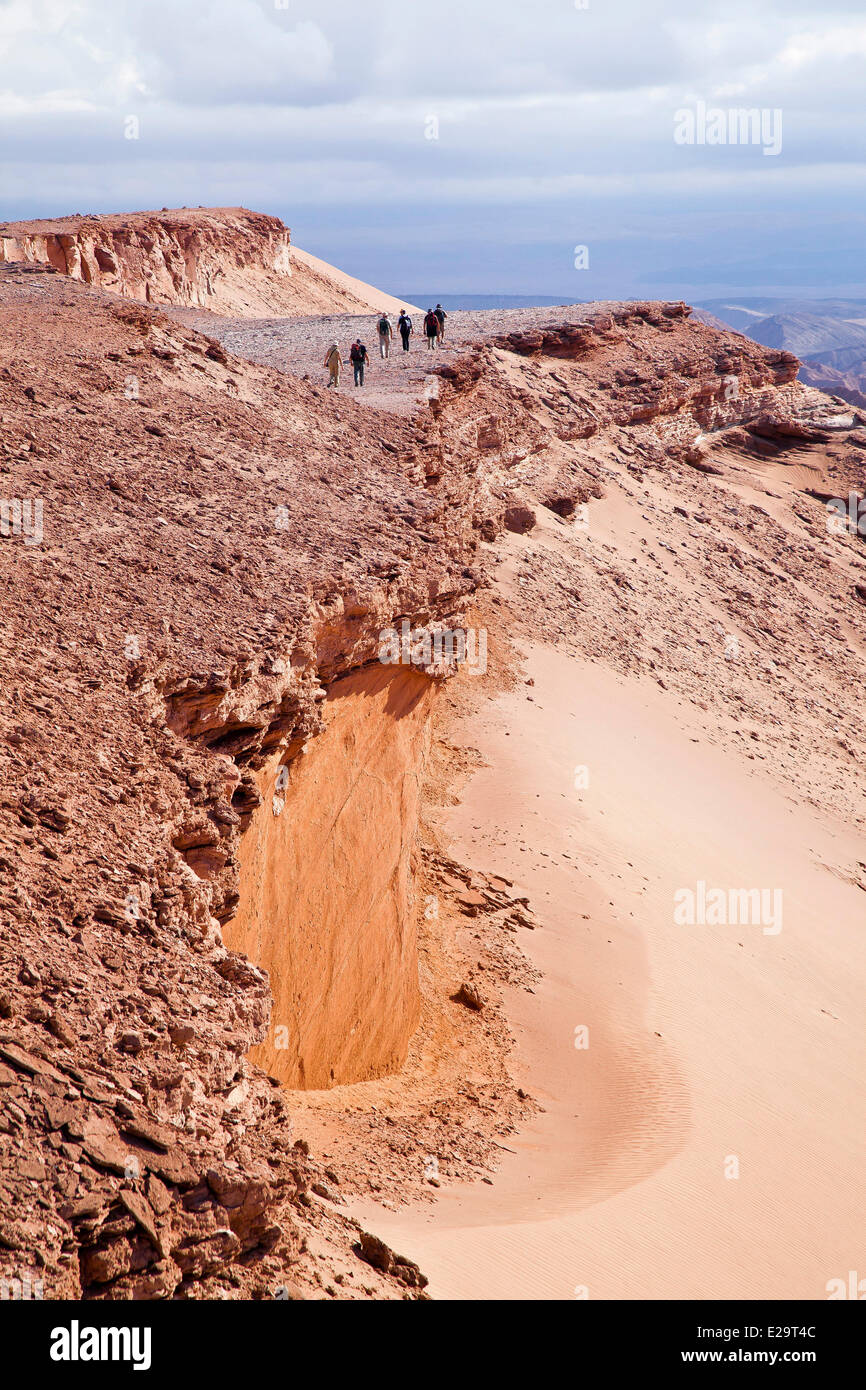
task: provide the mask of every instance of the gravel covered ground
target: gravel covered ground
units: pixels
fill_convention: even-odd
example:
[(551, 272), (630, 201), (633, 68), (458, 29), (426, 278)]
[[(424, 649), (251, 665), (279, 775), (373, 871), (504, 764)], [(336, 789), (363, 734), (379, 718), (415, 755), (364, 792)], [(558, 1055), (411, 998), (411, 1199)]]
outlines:
[[(328, 346), (336, 339), (340, 345), (345, 365), (339, 389), (360, 396), (369, 406), (409, 415), (423, 395), (424, 383), (430, 363), (450, 357), (482, 338), (512, 331), (564, 323), (578, 323), (599, 312), (599, 303), (506, 310), (454, 311), (447, 316), (445, 344), (430, 352), (423, 331), (423, 315), (412, 314), (414, 329), (408, 354), (403, 352), (400, 337), (396, 334), (388, 361), (380, 360), (376, 315), (336, 315), (252, 320), (218, 316), (206, 311), (179, 309), (169, 311), (188, 325), (219, 339), (228, 351), (252, 361), (327, 384), (327, 372), (322, 363)], [(366, 344), (370, 359), (363, 390), (354, 388), (351, 368), (348, 359), (349, 347), (357, 336)]]

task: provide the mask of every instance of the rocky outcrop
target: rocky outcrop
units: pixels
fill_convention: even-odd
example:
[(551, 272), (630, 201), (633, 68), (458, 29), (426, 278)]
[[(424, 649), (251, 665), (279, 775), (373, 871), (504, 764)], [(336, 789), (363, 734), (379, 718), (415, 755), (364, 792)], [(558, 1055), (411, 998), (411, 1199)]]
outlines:
[(239, 208), (187, 208), (154, 212), (66, 217), (54, 220), (0, 224), (0, 263), (45, 264), (64, 276), (141, 302), (195, 308), (245, 316), (382, 311), (400, 308), (397, 301), (368, 285), (338, 271), (290, 244), (290, 231), (279, 218)]
[(42, 262), (71, 278), (147, 303), (187, 305), (238, 312), (272, 309), (271, 296), (279, 303), (280, 282), (291, 276), (289, 230), (276, 218), (239, 209), (173, 210), (117, 216), (70, 217), (55, 221), (5, 224), (0, 229), (0, 262)]
[(533, 526), (533, 499), (567, 518), (603, 491), (603, 472), (581, 446), (612, 433), (629, 432), (621, 447), (633, 451), (633, 471), (668, 466), (673, 458), (709, 472), (708, 442), (725, 430), (797, 414), (803, 393), (797, 382), (798, 360), (789, 353), (760, 346), (738, 335), (718, 332), (691, 318), (691, 310), (684, 303), (634, 303), (584, 306), (575, 321), (498, 333), (436, 369), (442, 384), (434, 409), (446, 454), (470, 440), (483, 460), (477, 527), (485, 540), (504, 529), (523, 531)]
[[(13, 347), (0, 374), (2, 495), (30, 505), (4, 508), (0, 552), (4, 614), (3, 794), (0, 803), (0, 1126), (0, 1265), (4, 1274), (36, 1268), (48, 1296), (197, 1297), (218, 1286), (238, 1296), (273, 1296), (293, 1271), (311, 1220), (350, 1256), (357, 1232), (337, 1208), (323, 1212), (307, 1189), (324, 1181), (310, 1156), (298, 1161), (287, 1098), (249, 1056), (269, 1036), (273, 999), (264, 950), (254, 960), (232, 949), (232, 918), (241, 922), (242, 836), (254, 848), (263, 812), (274, 826), (288, 826), (262, 798), (277, 765), (292, 769), (311, 739), (369, 740), (370, 756), (348, 767), (349, 804), (332, 838), (334, 893), (361, 948), (339, 971), (340, 940), (287, 983), (314, 1016), (317, 997), (334, 980), (335, 1053), (300, 1030), (291, 1054), (308, 1056), (314, 1077), (352, 1065), (347, 1041), (361, 1005), (394, 1007), (394, 1025), (361, 1023), (365, 1075), (399, 1063), (416, 1007), (408, 869), (414, 788), (411, 758), (422, 754), (425, 712), (440, 677), (422, 664), (390, 679), (379, 659), (380, 632), (397, 623), (453, 623), (474, 583), (473, 476), (451, 468), (440, 490), (426, 485), (426, 426), (376, 420), (317, 389), (244, 364), (157, 313), (50, 274), (22, 274), (13, 266), (0, 275), (4, 334), (27, 334), (26, 361)], [(383, 825), (392, 839), (374, 902), (351, 897), (352, 858), (380, 781)], [(378, 718), (333, 727), (332, 712), (351, 707), (345, 683), (369, 668), (384, 678)], [(407, 1290), (398, 1277), (369, 1275), (366, 1286), (400, 1298)], [(315, 879), (318, 847), (310, 835), (297, 842), (307, 876)], [(317, 912), (329, 889), (323, 881), (306, 905)], [(368, 690), (353, 703), (372, 711)], [(411, 682), (425, 694), (416, 710)]]
[[(574, 334), (558, 326), (514, 341), (509, 334), (456, 355), (414, 416), (376, 414), (307, 382), (244, 362), (172, 318), (32, 265), (0, 271), (0, 471), (4, 689), (0, 815), (0, 1271), (38, 1270), (48, 1297), (266, 1297), (314, 1278), (306, 1234), (363, 1262), (369, 1287), (381, 1296), (421, 1296), (422, 1280), (392, 1253), (377, 1260), (330, 1197), (335, 1181), (293, 1136), (290, 1086), (320, 1087), (378, 1076), (401, 1065), (419, 1005), (411, 856), (430, 714), (449, 667), (423, 653), (382, 661), (383, 631), (455, 629), (483, 583), (482, 542), (537, 521), (543, 505), (565, 518), (604, 489), (603, 450), (616, 447), (637, 479), (752, 426), (781, 438), (804, 413), (791, 358), (691, 323), (679, 306), (602, 306)], [(487, 990), (467, 974), (468, 1012), (490, 1018)], [(576, 585), (549, 593), (549, 607), (580, 602)]]

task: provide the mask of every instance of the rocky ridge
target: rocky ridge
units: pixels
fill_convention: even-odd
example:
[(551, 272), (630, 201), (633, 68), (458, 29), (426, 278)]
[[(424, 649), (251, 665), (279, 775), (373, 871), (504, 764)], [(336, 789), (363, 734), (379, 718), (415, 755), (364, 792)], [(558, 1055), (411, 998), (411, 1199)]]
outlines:
[[(541, 507), (565, 527), (610, 486), (611, 457), (628, 488), (661, 483), (672, 470), (695, 495), (682, 524), (696, 527), (724, 470), (773, 462), (795, 470), (814, 549), (822, 517), (820, 491), (863, 484), (858, 420), (796, 383), (796, 359), (691, 322), (684, 305), (583, 306), (550, 327), (498, 329), (455, 349), (409, 419), (335, 397), (316, 385), (228, 355), (218, 338), (70, 279), (11, 264), (1, 274), (3, 367), (0, 371), (0, 490), (9, 501), (0, 546), (4, 575), (3, 789), (0, 828), (0, 1129), (2, 1133), (0, 1268), (10, 1279), (35, 1268), (50, 1297), (419, 1296), (423, 1277), (355, 1229), (334, 1199), (340, 1181), (293, 1136), (292, 1099), (246, 1058), (269, 1028), (270, 982), (258, 964), (225, 949), (221, 932), (238, 907), (238, 844), (260, 800), (254, 773), (275, 754), (288, 766), (319, 737), (328, 687), (377, 661), (378, 633), (407, 617), (415, 627), (464, 624), (467, 603), (486, 601), (483, 555), (505, 535), (534, 534)], [(558, 560), (545, 594), (547, 628), (580, 606), (588, 562), (577, 555), (572, 586)], [(477, 890), (452, 864), (437, 880), (467, 914), (514, 905), (501, 884)], [(629, 604), (629, 577), (612, 553), (591, 570), (611, 602)], [(590, 629), (625, 665), (649, 660), (645, 645)], [(475, 978), (454, 980), (468, 1013), (485, 1001)], [(854, 586), (841, 621), (858, 621)], [(860, 539), (840, 542), (862, 566)]]

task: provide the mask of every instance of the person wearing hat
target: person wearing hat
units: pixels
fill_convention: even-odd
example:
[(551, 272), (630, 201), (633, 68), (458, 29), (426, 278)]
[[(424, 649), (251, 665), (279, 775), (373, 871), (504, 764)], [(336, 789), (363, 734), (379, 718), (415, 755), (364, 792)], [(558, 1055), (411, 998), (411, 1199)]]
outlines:
[(328, 387), (338, 388), (342, 361), (338, 342), (334, 340), (325, 356), (324, 365), (329, 369), (329, 376)]

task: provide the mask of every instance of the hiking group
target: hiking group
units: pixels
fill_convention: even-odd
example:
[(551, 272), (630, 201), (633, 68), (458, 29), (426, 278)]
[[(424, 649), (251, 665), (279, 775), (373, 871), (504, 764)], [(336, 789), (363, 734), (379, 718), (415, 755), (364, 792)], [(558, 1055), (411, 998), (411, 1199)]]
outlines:
[[(424, 332), (429, 350), (435, 350), (438, 344), (444, 341), (444, 331), (447, 315), (440, 303), (435, 308), (428, 311), (424, 317)], [(353, 370), (353, 383), (356, 387), (364, 385), (365, 368), (369, 365), (370, 358), (366, 347), (358, 337), (350, 346), (349, 357)], [(328, 387), (338, 388), (343, 361), (338, 341), (334, 340), (327, 351), (323, 364), (329, 371)], [(394, 332), (389, 314), (385, 311), (377, 321), (377, 333), (381, 360), (389, 360)], [(405, 309), (400, 314), (397, 323), (404, 353), (409, 353), (409, 342), (414, 330), (411, 318)]]

